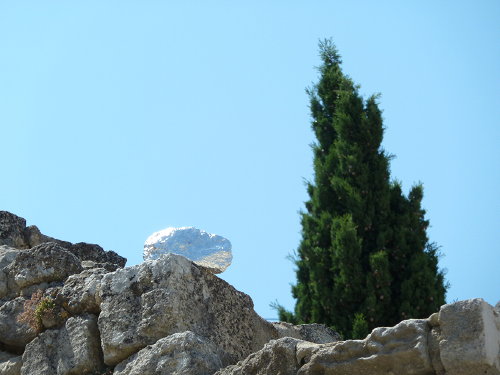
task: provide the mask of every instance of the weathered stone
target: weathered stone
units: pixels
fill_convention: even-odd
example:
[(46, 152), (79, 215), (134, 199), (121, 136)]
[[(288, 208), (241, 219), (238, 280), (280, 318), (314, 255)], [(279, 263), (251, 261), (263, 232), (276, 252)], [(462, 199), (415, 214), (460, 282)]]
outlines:
[[(440, 358), (439, 343), (441, 339), (441, 330), (439, 326), (436, 326), (431, 329), (428, 338), (429, 355), (431, 362), (431, 364), (434, 370), (436, 375), (445, 375), (445, 370)], [(428, 320), (431, 320), (431, 316)], [(438, 314), (433, 314), (434, 315)]]
[(154, 344), (146, 347), (128, 358), (116, 366), (112, 375), (203, 375), (212, 374), (223, 366), (217, 353), (218, 351), (217, 347), (210, 342), (190, 331), (180, 332), (159, 340)]
[(19, 251), (13, 248), (4, 245), (0, 245), (0, 298), (6, 297), (9, 293), (7, 278), (7, 269), (6, 271), (7, 266), (11, 264), (15, 259), (19, 253)]
[(109, 272), (111, 272), (123, 267), (120, 267), (116, 264), (107, 262), (103, 263), (96, 262), (87, 260), (85, 260), (81, 262), (81, 264), (84, 270), (95, 269), (100, 268), (104, 269)]
[(91, 261), (102, 264), (111, 264), (116, 265), (115, 269), (118, 268), (122, 268), (125, 266), (127, 259), (118, 255), (115, 251), (105, 251), (100, 245), (84, 243), (83, 242), (71, 245), (67, 250), (75, 255), (82, 261)]
[(182, 255), (199, 265), (207, 268), (214, 273), (221, 273), (232, 263), (231, 242), (222, 236), (211, 234), (193, 227), (184, 227), (182, 228), (168, 228), (154, 233), (147, 238), (144, 247), (144, 260), (151, 260), (158, 259), (160, 255), (171, 253)]
[(297, 373), (301, 375), (328, 374), (384, 375), (389, 374), (422, 375), (434, 375), (435, 373), (431, 365), (427, 343), (429, 328), (427, 320), (406, 320), (391, 328), (376, 328), (363, 340), (351, 340), (325, 345), (314, 352), (308, 362), (304, 364)]
[(73, 317), (67, 320), (65, 326), (58, 330), (48, 330), (42, 333), (25, 347), (26, 349), (22, 357), (23, 364), (21, 370), (21, 375), (76, 375), (93, 374), (103, 369), (102, 354), (100, 353), (99, 336), (96, 323), (96, 317), (92, 315), (81, 315), (83, 316)]
[(311, 324), (295, 325), (284, 322), (272, 323), (278, 332), (278, 337), (291, 337), (315, 343), (325, 343), (339, 341), (341, 338), (339, 334), (322, 324)]
[(7, 284), (10, 291), (16, 292), (24, 288), (34, 285), (56, 281), (64, 281), (69, 275), (81, 272), (82, 268), (79, 259), (65, 249), (54, 243), (45, 243), (28, 250), (19, 251), (19, 253), (11, 264), (5, 268), (7, 275)]
[(62, 241), (45, 235), (41, 233), (38, 227), (34, 225), (30, 225), (24, 229), (24, 237), (27, 248), (31, 248), (47, 242), (54, 242), (62, 247), (67, 249), (71, 246), (71, 242)]
[(478, 298), (458, 302), (442, 306), (439, 313), (439, 320), (441, 331), (441, 340), (439, 344), (441, 361), (448, 374), (458, 375), (481, 374), (500, 374), (500, 319), (496, 311), (482, 299)]
[(39, 229), (34, 225), (26, 227), (26, 220), (11, 213), (6, 211), (0, 211), (0, 245), (6, 245), (18, 249), (27, 249), (47, 243), (51, 242), (56, 244), (77, 256), (82, 261), (93, 261), (108, 269), (112, 270), (124, 267), (126, 262), (126, 258), (119, 256), (116, 252), (103, 250), (99, 245), (84, 243), (79, 243), (73, 244), (70, 242), (59, 240), (41, 233)]
[(24, 236), (24, 231), (26, 227), (26, 220), (11, 213), (6, 211), (0, 211), (0, 245), (6, 245), (15, 248), (22, 249), (30, 247), (26, 242)]
[(78, 274), (75, 274), (68, 277), (60, 291), (57, 293), (56, 298), (57, 302), (73, 315), (77, 315), (86, 312), (97, 314), (100, 312), (100, 298), (98, 293), (100, 289), (102, 277), (108, 272), (104, 269), (100, 268), (93, 268), (91, 269), (85, 270)]
[(272, 340), (268, 343), (260, 350), (252, 354), (245, 359), (239, 362), (235, 365), (231, 365), (215, 373), (214, 375), (295, 375), (300, 367), (296, 357), (296, 352), (297, 344), (302, 341), (291, 337), (287, 337), (276, 340)]
[(260, 349), (269, 340), (277, 337), (276, 329), (268, 322), (259, 317), (253, 310), (253, 304), (249, 296), (237, 290), (205, 269), (199, 267), (184, 257), (173, 254), (167, 254), (154, 261), (148, 261), (136, 266), (118, 270), (103, 276), (101, 283), (101, 311), (98, 322), (100, 331), (105, 363), (109, 365), (115, 365), (130, 355), (162, 338), (173, 334), (190, 330), (214, 343), (221, 351), (221, 360), (224, 365), (233, 363)]
[(6, 352), (0, 351), (0, 375), (20, 375), (21, 373), (22, 357), (20, 356), (14, 355)]
[(18, 316), (23, 312), (26, 299), (22, 297), (20, 297), (7, 301), (0, 306), (0, 342), (16, 351), (22, 350), (26, 344), (30, 342), (36, 335), (36, 332), (26, 324), (18, 321)]

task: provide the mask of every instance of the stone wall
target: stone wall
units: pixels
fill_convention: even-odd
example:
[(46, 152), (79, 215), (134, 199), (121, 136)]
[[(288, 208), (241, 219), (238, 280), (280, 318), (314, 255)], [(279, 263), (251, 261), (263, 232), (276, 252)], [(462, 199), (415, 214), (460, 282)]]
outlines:
[(286, 323), (269, 323), (256, 314), (250, 296), (240, 292), (205, 268), (196, 265), (182, 256), (171, 254), (124, 269), (126, 260), (113, 252), (105, 251), (96, 244), (73, 244), (43, 235), (36, 227), (26, 227), (25, 220), (5, 211), (0, 211), (0, 375), (34, 375), (105, 374), (126, 375), (291, 374), (398, 374), (440, 374), (456, 375), (499, 374), (500, 321), (499, 311), (480, 299), (467, 300), (443, 306), (439, 312), (426, 319), (404, 321), (393, 327), (376, 329), (364, 340), (341, 341), (338, 335), (326, 327), (317, 324), (296, 326)]

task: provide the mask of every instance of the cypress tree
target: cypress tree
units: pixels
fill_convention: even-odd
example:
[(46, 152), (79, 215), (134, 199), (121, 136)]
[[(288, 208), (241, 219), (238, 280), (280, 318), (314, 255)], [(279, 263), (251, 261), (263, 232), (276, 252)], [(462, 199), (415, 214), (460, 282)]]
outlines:
[(342, 72), (340, 56), (331, 40), (320, 41), (321, 66), (319, 82), (308, 90), (313, 129), (317, 142), (312, 145), (314, 157), (314, 180), (306, 186), (310, 198), (305, 204), (306, 211), (301, 212), (302, 239), (297, 251), (296, 264), (297, 283), (292, 288), (293, 296), (297, 299), (294, 314), (277, 305), (280, 319), (296, 323), (323, 323), (334, 328), (346, 337), (360, 337), (376, 326), (392, 325), (404, 318), (426, 317), (444, 303), (446, 289), (442, 272), (438, 268), (437, 246), (429, 244), (426, 232), (428, 223), (421, 205), (423, 194), (422, 185), (415, 186), (406, 198), (398, 183), (391, 183), (389, 169), (390, 158), (381, 147), (383, 135), (383, 122), (376, 95), (364, 100), (352, 80)]

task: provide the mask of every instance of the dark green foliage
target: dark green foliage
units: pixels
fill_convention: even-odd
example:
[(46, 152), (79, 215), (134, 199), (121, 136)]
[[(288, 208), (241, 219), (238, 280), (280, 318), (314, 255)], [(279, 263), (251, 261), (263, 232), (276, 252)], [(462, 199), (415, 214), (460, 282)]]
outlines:
[(306, 211), (302, 213), (302, 239), (297, 252), (297, 284), (291, 288), (297, 301), (294, 314), (276, 305), (280, 319), (298, 323), (324, 323), (336, 329), (345, 337), (361, 337), (377, 326), (394, 324), (404, 318), (421, 318), (429, 315), (445, 302), (444, 275), (438, 270), (437, 247), (429, 243), (426, 233), (428, 223), (421, 205), (423, 190), (421, 185), (414, 186), (407, 197), (403, 193), (400, 184), (390, 182), (389, 164), (390, 158), (381, 147), (384, 129), (381, 112), (377, 104), (378, 96), (373, 96), (364, 101), (352, 80), (342, 72), (340, 57), (331, 40), (320, 42), (320, 55), (322, 59), (319, 82), (309, 90), (312, 125), (317, 141), (313, 146), (315, 178), (307, 187), (310, 198), (305, 204)]
[(353, 339), (362, 339), (364, 338), (370, 333), (367, 321), (362, 313), (357, 313), (359, 314), (355, 314), (354, 318), (352, 336)]

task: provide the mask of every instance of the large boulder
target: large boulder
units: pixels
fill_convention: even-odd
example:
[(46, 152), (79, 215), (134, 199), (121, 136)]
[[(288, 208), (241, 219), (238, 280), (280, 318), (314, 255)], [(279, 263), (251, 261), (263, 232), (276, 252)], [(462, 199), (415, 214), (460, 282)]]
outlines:
[(218, 348), (212, 343), (190, 331), (180, 332), (159, 340), (154, 344), (146, 347), (128, 358), (115, 367), (113, 375), (205, 375), (212, 374), (223, 366), (218, 355)]
[(63, 306), (69, 312), (74, 315), (78, 315), (84, 312), (99, 314), (100, 310), (100, 302), (99, 292), (101, 285), (101, 281), (103, 277), (108, 271), (102, 268), (94, 268), (90, 269), (86, 269), (80, 273), (69, 276), (62, 287), (58, 292), (55, 299), (59, 305)]
[(0, 211), (0, 245), (6, 245), (15, 248), (23, 249), (24, 248), (29, 248), (29, 244), (26, 243), (25, 236), (26, 220), (11, 213), (6, 211)]
[(442, 306), (439, 313), (439, 321), (440, 335), (439, 348), (441, 361), (447, 373), (456, 375), (477, 374), (500, 374), (500, 317), (497, 311), (482, 299), (470, 299)]
[(173, 254), (167, 254), (154, 261), (147, 261), (139, 265), (109, 273), (102, 278), (100, 291), (101, 307), (98, 323), (100, 331), (105, 363), (109, 365), (116, 365), (132, 354), (164, 337), (189, 330), (215, 344), (221, 351), (220, 357), (223, 365), (234, 363), (263, 347), (266, 342), (277, 337), (277, 332), (273, 325), (263, 319), (254, 312), (252, 301), (249, 296), (236, 290), (230, 285), (203, 268), (199, 268), (185, 257)]
[(10, 293), (17, 293), (23, 289), (35, 285), (45, 284), (45, 289), (49, 283), (58, 281), (62, 283), (69, 275), (81, 272), (83, 270), (80, 260), (74, 255), (55, 243), (45, 243), (28, 250), (22, 250), (9, 265), (5, 269), (7, 276), (7, 286)]
[(21, 322), (17, 319), (23, 312), (26, 299), (23, 297), (19, 297), (5, 302), (0, 306), (0, 343), (7, 348), (16, 353), (21, 352), (28, 343), (36, 337), (36, 331), (30, 327), (27, 323)]
[(22, 358), (21, 375), (79, 375), (94, 374), (102, 370), (104, 366), (100, 349), (99, 334), (97, 328), (96, 316), (91, 315), (84, 315), (69, 318), (61, 329), (55, 330), (48, 330), (42, 333), (27, 345)]
[(346, 374), (369, 375), (395, 374), (416, 375), (434, 375), (428, 350), (427, 341), (430, 328), (426, 320), (406, 320), (393, 327), (383, 327), (374, 329), (364, 340), (350, 340), (320, 347), (312, 355), (309, 361), (302, 366), (297, 374), (305, 375), (314, 374)]

